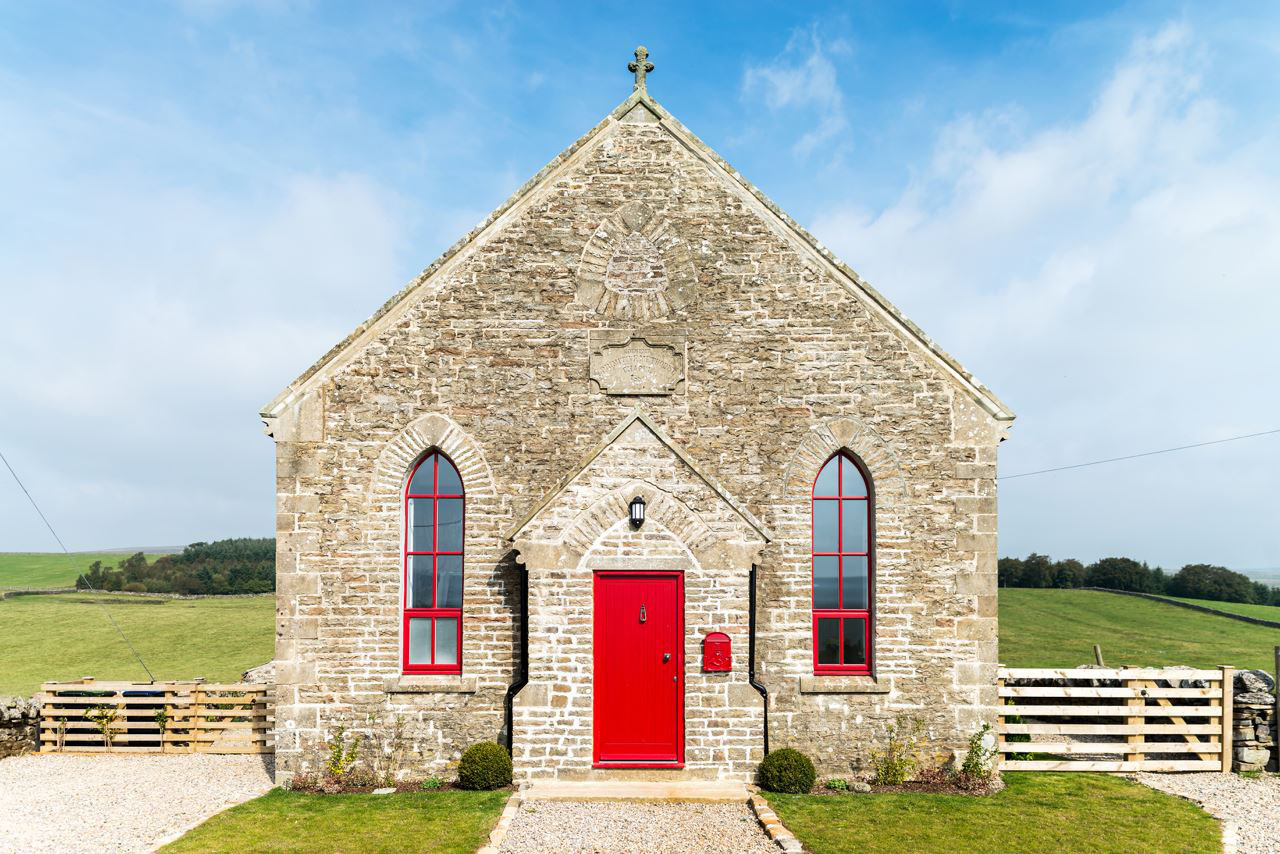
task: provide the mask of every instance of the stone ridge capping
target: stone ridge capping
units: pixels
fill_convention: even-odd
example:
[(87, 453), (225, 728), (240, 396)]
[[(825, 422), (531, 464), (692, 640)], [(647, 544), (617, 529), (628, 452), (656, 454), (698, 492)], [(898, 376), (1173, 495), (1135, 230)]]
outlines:
[(763, 193), (649, 96), (645, 90), (637, 89), (603, 120), (554, 158), (478, 225), (456, 242), (411, 282), (388, 300), (375, 313), (304, 372), (260, 411), (264, 420), (278, 417), (285, 405), (301, 392), (310, 381), (376, 326), (419, 287), (435, 276), (472, 244), (477, 242), (538, 188), (569, 167), (586, 151), (587, 145), (607, 130), (617, 126), (637, 106), (647, 109), (692, 153), (715, 167), (759, 204), (835, 273), (836, 282), (844, 281), (849, 292), (863, 295), (935, 358), (992, 417), (1001, 422), (1012, 422), (1016, 416), (995, 394), (931, 339), (888, 300), (783, 211)]
[(676, 132), (675, 137), (685, 142), (692, 152), (711, 161), (774, 216), (809, 248), (854, 286), (853, 290), (868, 297), (960, 379), (981, 406), (999, 421), (1013, 421), (1016, 416), (1008, 406), (951, 355), (945, 351), (883, 295), (788, 215), (758, 188), (646, 93), (638, 90), (610, 114), (619, 120), (637, 103), (643, 104), (657, 115), (661, 123)]
[(1280, 622), (1271, 621), (1184, 602), (1154, 594), (1132, 591), (1095, 587), (1083, 587), (1079, 589), (1133, 596), (1163, 603), (1187, 609), (1211, 614), (1261, 626), (1273, 628), (1280, 628)]
[(368, 503), (389, 502), (398, 507), (401, 495), (414, 464), (429, 450), (438, 449), (447, 455), (458, 469), (467, 498), (496, 498), (497, 492), (492, 472), (479, 445), (471, 435), (446, 416), (430, 413), (417, 417), (385, 444), (375, 463), (367, 492)]
[(303, 372), (260, 411), (261, 418), (277, 417), (285, 404), (315, 376), (367, 333), (372, 332), (374, 327), (395, 308), (407, 299), (416, 289), (441, 272), (444, 268), (542, 184), (548, 181), (558, 172), (565, 168), (599, 134), (617, 123), (612, 113), (560, 153), (489, 214), (486, 218), (448, 248), (417, 276), (389, 299), (368, 318)]
[(506, 535), (508, 541), (514, 542), (534, 521), (584, 470), (634, 423), (638, 421), (675, 455), (724, 502), (748, 524), (765, 543), (771, 542), (774, 538), (767, 528), (749, 511), (738, 503), (722, 486), (691, 459), (679, 445), (675, 442), (641, 410), (638, 406), (614, 428), (603, 441), (587, 454), (579, 465), (570, 474), (563, 478), (518, 521)]

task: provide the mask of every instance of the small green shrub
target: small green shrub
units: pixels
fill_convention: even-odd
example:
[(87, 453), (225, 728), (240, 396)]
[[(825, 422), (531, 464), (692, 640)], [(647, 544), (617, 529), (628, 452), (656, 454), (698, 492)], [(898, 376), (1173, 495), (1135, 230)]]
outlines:
[(923, 725), (919, 719), (913, 718), (904, 721), (900, 719), (889, 725), (887, 742), (885, 750), (871, 752), (872, 784), (883, 786), (902, 785), (909, 778), (919, 763), (918, 754), (923, 743), (922, 732)]
[(511, 758), (504, 747), (493, 742), (480, 742), (469, 747), (462, 755), (458, 770), (458, 785), (463, 789), (484, 790), (496, 789), (512, 784), (513, 767)]
[(102, 704), (93, 706), (85, 716), (95, 724), (101, 734), (106, 750), (110, 751), (114, 743), (115, 731), (114, 724), (119, 715), (120, 711), (118, 707)]
[(847, 791), (849, 788), (849, 784), (845, 779), (839, 778), (830, 778), (824, 784), (827, 789), (839, 791)]
[(778, 793), (801, 794), (808, 793), (812, 788), (816, 780), (816, 773), (813, 765), (809, 758), (799, 751), (791, 748), (786, 748), (769, 753), (760, 764), (758, 772), (759, 783), (765, 790)]
[(986, 781), (991, 777), (996, 753), (994, 746), (988, 746), (989, 743), (994, 744), (994, 739), (990, 736), (991, 728), (989, 724), (984, 722), (981, 728), (969, 738), (966, 753), (959, 769), (959, 776), (975, 781)]
[(346, 739), (346, 726), (338, 726), (330, 742), (330, 754), (325, 766), (330, 777), (339, 783), (344, 781), (358, 757), (362, 739), (358, 734), (348, 746)]
[(419, 785), (422, 790), (427, 791), (435, 790), (439, 789), (443, 786), (444, 782), (440, 777), (433, 776), (422, 780)]

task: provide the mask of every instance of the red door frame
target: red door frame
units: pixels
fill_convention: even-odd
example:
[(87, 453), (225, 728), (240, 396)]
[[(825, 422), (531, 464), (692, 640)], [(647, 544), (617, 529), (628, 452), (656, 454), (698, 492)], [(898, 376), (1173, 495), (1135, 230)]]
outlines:
[(677, 685), (676, 735), (677, 759), (671, 763), (645, 760), (633, 761), (614, 760), (600, 761), (600, 744), (596, 737), (603, 714), (598, 702), (598, 695), (593, 686), (593, 768), (683, 768), (685, 759), (685, 670), (684, 573), (680, 571), (608, 570), (596, 570), (593, 574), (593, 673), (599, 670), (597, 658), (603, 646), (603, 631), (602, 620), (598, 619), (601, 581), (603, 577), (618, 578), (643, 578), (674, 577), (676, 581)]

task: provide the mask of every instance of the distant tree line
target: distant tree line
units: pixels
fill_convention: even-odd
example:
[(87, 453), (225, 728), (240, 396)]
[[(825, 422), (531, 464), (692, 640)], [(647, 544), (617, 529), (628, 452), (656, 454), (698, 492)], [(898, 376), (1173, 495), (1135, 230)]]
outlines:
[(235, 538), (208, 543), (200, 542), (189, 545), (179, 554), (161, 556), (150, 564), (141, 552), (122, 560), (114, 569), (96, 560), (76, 583), (77, 588), (113, 591), (210, 595), (274, 592), (275, 586), (275, 540), (271, 538)]
[(1047, 556), (1034, 553), (1025, 558), (1001, 558), (998, 563), (999, 583), (1002, 587), (1049, 588), (1097, 587), (1217, 601), (1273, 605), (1280, 605), (1280, 588), (1254, 581), (1244, 574), (1223, 567), (1205, 564), (1188, 564), (1171, 575), (1159, 567), (1149, 567), (1147, 563), (1123, 557), (1104, 558), (1087, 566), (1074, 559), (1053, 560)]

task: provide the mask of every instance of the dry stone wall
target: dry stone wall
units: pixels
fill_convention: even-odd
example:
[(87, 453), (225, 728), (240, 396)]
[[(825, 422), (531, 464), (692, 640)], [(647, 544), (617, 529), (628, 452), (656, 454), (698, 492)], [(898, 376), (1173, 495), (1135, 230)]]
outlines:
[[(759, 567), (759, 676), (770, 692), (771, 745), (799, 747), (814, 756), (822, 774), (858, 769), (899, 713), (922, 717), (935, 744), (958, 747), (984, 721), (994, 721), (996, 644), (995, 463), (1001, 427), (924, 348), (836, 278), (834, 268), (800, 249), (758, 201), (658, 122), (611, 121), (476, 247), (454, 257), (354, 344), (353, 355), (320, 375), (277, 417), (278, 559), (277, 671), (280, 768), (285, 776), (316, 763), (330, 732), (376, 715), (405, 721), (406, 763), (416, 771), (442, 772), (473, 741), (501, 736), (503, 694), (515, 671), (518, 563), (505, 533), (638, 406), (774, 535), (752, 559)], [(812, 673), (808, 489), (822, 460), (843, 446), (861, 455), (876, 478), (875, 674), (864, 678), (816, 677)], [(401, 488), (414, 460), (436, 445), (451, 455), (463, 473), (468, 495), (462, 677), (400, 678)], [(739, 775), (759, 756), (760, 696), (690, 671), (690, 741), (707, 763)], [(585, 736), (555, 716), (586, 702), (582, 680), (546, 683), (545, 705), (534, 684), (516, 726), (517, 753), (527, 762), (560, 749), (580, 767)], [(679, 355), (681, 377), (644, 396), (609, 393), (628, 384), (591, 381), (592, 343), (634, 338)], [(733, 636), (736, 675), (745, 678), (745, 571), (718, 577), (688, 564), (690, 644), (694, 619)], [(586, 620), (590, 591), (577, 563), (531, 582), (531, 620)], [(702, 708), (708, 718), (729, 709), (731, 725), (718, 733), (693, 727)], [(568, 661), (531, 660), (532, 668), (583, 667), (580, 650)], [(642, 226), (620, 239), (608, 232), (633, 220)], [(664, 489), (672, 487), (652, 473), (641, 479)]]
[(1233, 711), (1234, 724), (1233, 743), (1233, 771), (1277, 771), (1276, 683), (1270, 674), (1260, 670), (1245, 670), (1237, 673), (1234, 684)]
[(0, 759), (34, 751), (38, 748), (39, 703), (34, 699), (19, 697), (0, 698)]

